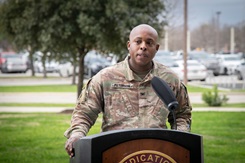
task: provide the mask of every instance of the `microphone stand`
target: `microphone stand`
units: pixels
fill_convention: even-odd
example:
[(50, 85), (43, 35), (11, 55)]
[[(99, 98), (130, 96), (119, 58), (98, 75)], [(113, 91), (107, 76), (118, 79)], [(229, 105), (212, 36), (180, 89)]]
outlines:
[(171, 114), (172, 114), (173, 118), (173, 124), (172, 128), (175, 130), (177, 130), (176, 116), (174, 110), (178, 108), (178, 102), (176, 101), (172, 101), (174, 102), (169, 103), (167, 107)]
[(174, 111), (179, 105), (173, 93), (173, 92), (169, 86), (165, 81), (160, 78), (155, 76), (155, 77), (152, 78), (151, 82), (153, 89), (161, 100), (164, 102), (170, 112), (173, 116), (173, 123), (172, 128), (175, 130), (177, 130), (176, 116)]

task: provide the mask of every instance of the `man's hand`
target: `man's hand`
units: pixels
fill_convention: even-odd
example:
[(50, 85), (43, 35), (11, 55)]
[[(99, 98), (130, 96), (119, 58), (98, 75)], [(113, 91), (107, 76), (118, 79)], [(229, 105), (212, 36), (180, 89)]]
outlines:
[(70, 138), (66, 141), (65, 148), (69, 156), (72, 157), (74, 156), (73, 143), (79, 139), (81, 138), (79, 137), (72, 137)]

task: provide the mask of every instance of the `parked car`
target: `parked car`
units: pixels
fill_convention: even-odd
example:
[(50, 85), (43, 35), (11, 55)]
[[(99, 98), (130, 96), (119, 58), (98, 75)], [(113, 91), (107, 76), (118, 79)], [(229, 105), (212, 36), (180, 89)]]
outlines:
[[(33, 65), (34, 67), (34, 71), (38, 73), (43, 73), (44, 71), (44, 67), (42, 62), (42, 58), (44, 54), (40, 51), (36, 51), (33, 55), (34, 61)], [(51, 73), (58, 72), (58, 70), (59, 62), (58, 62), (50, 57), (50, 53), (48, 52), (46, 57), (45, 64), (46, 71), (47, 73)]]
[[(104, 56), (99, 53), (95, 51), (91, 51), (87, 53), (84, 59), (84, 75), (89, 78), (96, 74), (98, 72), (102, 69), (108, 66), (112, 65), (112, 62), (108, 61)], [(73, 72), (73, 65), (69, 62), (62, 62), (64, 63), (60, 63), (60, 64), (58, 67), (58, 71), (61, 77), (67, 77), (72, 76)], [(77, 74), (78, 72), (78, 65), (75, 70)]]
[(12, 52), (11, 50), (11, 52), (7, 52), (3, 51), (4, 52), (0, 52), (0, 70), (2, 66), (2, 64), (5, 62), (6, 58), (5, 60), (5, 55), (12, 55), (16, 54), (16, 52)]
[(156, 56), (161, 56), (168, 57), (172, 58), (173, 56), (171, 52), (170, 51), (162, 50), (158, 50), (156, 54)]
[[(46, 61), (45, 64), (46, 71), (47, 73), (51, 73), (58, 72), (58, 64), (59, 66), (58, 62), (52, 60), (50, 61)], [(42, 62), (40, 61), (35, 61), (34, 64), (34, 71), (38, 73), (42, 73), (44, 72), (44, 68)]]
[(221, 66), (220, 69), (220, 74), (228, 75), (236, 73), (235, 72), (235, 68), (242, 62), (240, 57), (238, 55), (234, 54), (216, 54), (215, 56), (217, 57), (219, 61)]
[[(188, 81), (195, 80), (205, 81), (206, 77), (208, 76), (208, 72), (207, 68), (198, 61), (196, 60), (187, 60), (187, 79)], [(178, 60), (175, 62), (179, 65), (180, 69), (180, 70), (177, 74), (180, 78), (182, 81), (184, 78), (184, 61), (182, 60)]]
[(162, 56), (163, 55), (156, 54), (154, 58), (154, 60), (170, 68), (176, 73), (178, 74), (181, 70), (179, 66), (175, 61), (175, 60), (170, 57)]
[(104, 56), (99, 53), (95, 51), (91, 51), (85, 56), (84, 61), (84, 71), (85, 75), (88, 75), (86, 76), (91, 77), (97, 73), (102, 69), (111, 65), (113, 64), (107, 60)]
[[(69, 77), (73, 75), (73, 69), (74, 67), (71, 62), (63, 62), (59, 64), (58, 68), (58, 72), (61, 77)], [(78, 65), (76, 68), (76, 73), (78, 73)]]
[(23, 60), (22, 56), (19, 54), (4, 54), (0, 57), (2, 57), (1, 70), (2, 73), (17, 72), (21, 72), (25, 73), (26, 72), (28, 68), (26, 63), (25, 60)]
[(198, 61), (204, 65), (207, 69), (212, 71), (215, 76), (218, 76), (220, 72), (221, 67), (220, 63), (216, 57), (214, 57), (207, 53), (203, 51), (192, 51), (188, 53), (188, 59), (194, 59)]
[(235, 69), (235, 75), (236, 75), (238, 80), (245, 80), (245, 61), (241, 62)]

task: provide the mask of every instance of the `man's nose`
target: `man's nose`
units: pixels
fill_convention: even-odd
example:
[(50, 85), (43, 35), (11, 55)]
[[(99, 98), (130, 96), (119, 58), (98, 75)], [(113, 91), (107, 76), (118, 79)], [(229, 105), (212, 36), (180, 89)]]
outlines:
[(147, 49), (146, 44), (147, 43), (143, 42), (142, 41), (140, 49), (144, 51)]

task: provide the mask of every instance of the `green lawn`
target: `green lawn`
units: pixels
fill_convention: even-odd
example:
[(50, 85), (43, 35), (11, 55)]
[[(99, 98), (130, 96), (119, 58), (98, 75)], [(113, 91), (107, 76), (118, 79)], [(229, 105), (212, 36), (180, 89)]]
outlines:
[[(0, 92), (76, 92), (77, 88), (77, 86), (75, 85), (39, 85), (37, 86), (0, 86)], [(193, 86), (187, 86), (188, 91), (191, 92), (201, 92), (209, 90), (211, 90), (212, 89), (199, 87)]]
[[(67, 85), (44, 85), (26, 86), (0, 86), (0, 92), (76, 92), (77, 90), (77, 85), (69, 85), (65, 84)], [(198, 86), (187, 85), (188, 92), (194, 93), (198, 93), (207, 91), (212, 90), (212, 88), (196, 87)], [(235, 90), (230, 92), (238, 92), (242, 93), (245, 92), (245, 90)], [(228, 92), (230, 91), (218, 90), (221, 92)]]
[(75, 85), (36, 85), (38, 86), (34, 85), (36, 86), (0, 86), (0, 92), (76, 92), (77, 90), (77, 86)]
[[(70, 108), (74, 108), (75, 104), (73, 103), (65, 103), (67, 104), (59, 103), (0, 103), (0, 106), (12, 107), (16, 106), (23, 107), (27, 106), (25, 107), (61, 107)], [(245, 103), (229, 103), (222, 105), (222, 107), (229, 108), (245, 108)], [(192, 103), (193, 108), (202, 107), (211, 107), (204, 103), (200, 104), (199, 104)]]
[[(70, 161), (64, 149), (65, 138), (63, 136), (64, 131), (68, 128), (70, 121), (71, 114), (41, 113), (0, 113), (0, 141), (1, 139), (0, 148), (0, 162), (9, 163), (33, 163), (31, 162), (40, 163), (66, 163)], [(193, 118), (192, 133), (203, 135), (204, 155), (205, 163), (243, 163), (245, 159), (245, 125), (243, 122), (245, 116), (245, 112), (193, 112)], [(90, 134), (99, 133), (100, 129), (101, 119), (98, 119), (94, 127), (91, 129)]]

